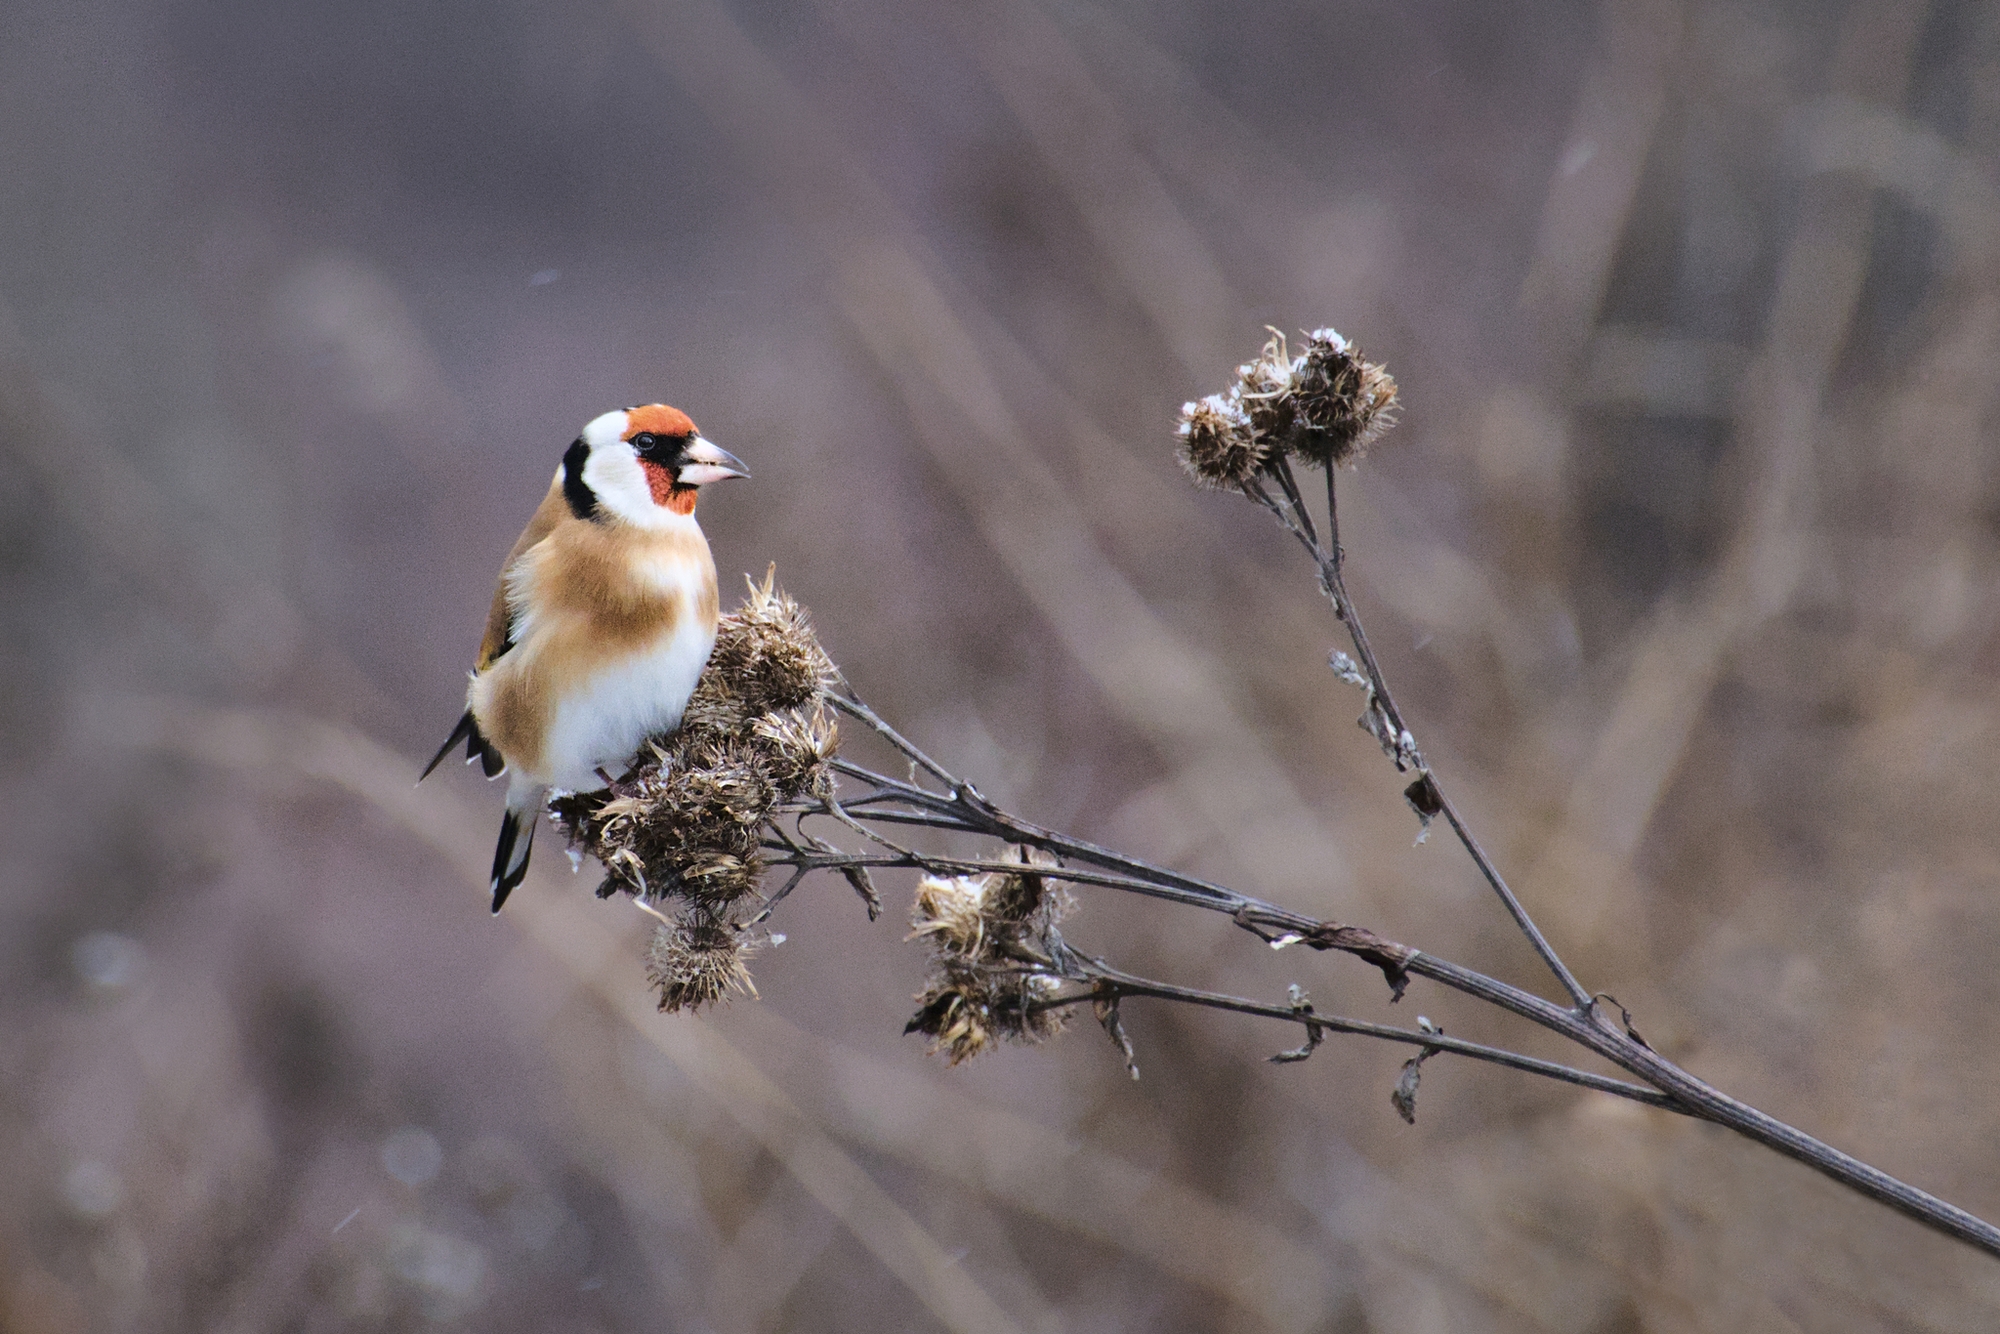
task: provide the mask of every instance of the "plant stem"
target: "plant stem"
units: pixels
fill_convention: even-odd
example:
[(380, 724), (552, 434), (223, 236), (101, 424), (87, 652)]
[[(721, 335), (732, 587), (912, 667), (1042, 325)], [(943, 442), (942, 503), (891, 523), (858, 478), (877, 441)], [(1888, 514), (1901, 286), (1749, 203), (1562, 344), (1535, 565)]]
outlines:
[[(1352, 926), (1313, 918), (1026, 821), (997, 807), (920, 752), (858, 699), (833, 698), (833, 704), (866, 724), (950, 790), (945, 794), (880, 774), (848, 760), (835, 761), (837, 771), (871, 790), (843, 803), (844, 823), (907, 823), (1037, 848), (1060, 858), (1062, 865), (1036, 867), (1036, 874), (1055, 880), (1137, 894), (1218, 912), (1266, 940), (1354, 954), (1392, 976), (1419, 976), (1535, 1023), (1618, 1066), (1658, 1092), (1640, 1098), (1630, 1084), (1499, 1049), (1335, 1016), (1303, 1015), (1286, 1007), (1135, 978), (1093, 960), (1071, 980), (1106, 980), (1123, 994), (1190, 1003), (1445, 1050), (1646, 1103), (1725, 1126), (1945, 1234), (2000, 1257), (2000, 1229), (1717, 1090), (1648, 1047), (1635, 1033), (1609, 1022), (1587, 994), (1571, 1009), (1466, 967)], [(771, 845), (775, 863), (806, 869), (903, 866), (943, 874), (1020, 873), (1019, 861), (928, 854), (906, 849), (857, 854), (823, 844), (783, 841)], [(1445, 813), (1478, 864), (1491, 864), (1449, 804)], [(831, 802), (790, 811), (794, 818), (834, 814)]]
[[(1355, 955), (1381, 969), (1399, 997), (1406, 976), (1422, 977), (1538, 1024), (1619, 1067), (1651, 1089), (1475, 1043), (1136, 978), (1067, 950), (1070, 966), (1051, 973), (1124, 995), (1143, 996), (1297, 1022), (1307, 1026), (1448, 1051), (1647, 1103), (1729, 1128), (1936, 1230), (2000, 1257), (2000, 1229), (1719, 1091), (1650, 1048), (1630, 1027), (1612, 1023), (1564, 965), (1415, 750), (1344, 585), (1334, 478), (1328, 471), (1328, 550), (1317, 542), (1290, 479), (1282, 503), (1253, 483), (1244, 490), (1290, 530), (1313, 559), (1336, 613), (1347, 627), (1373, 696), (1396, 735), (1396, 754), (1412, 757), (1459, 841), (1574, 1004), (1567, 1007), (1458, 964), (1342, 923), (1322, 921), (1021, 819), (1001, 809), (929, 757), (855, 696), (831, 696), (832, 704), (879, 735), (913, 767), (909, 781), (900, 781), (846, 760), (834, 760), (835, 771), (869, 789), (844, 803), (801, 804), (786, 812), (796, 821), (820, 814), (860, 831), (883, 850), (860, 855), (808, 837), (769, 844), (775, 862), (803, 870), (900, 866), (946, 875), (1019, 873), (1020, 862), (927, 854), (888, 841), (865, 827), (869, 822), (927, 827), (1037, 848), (1060, 860), (1035, 872), (1050, 879), (1132, 893), (1226, 914), (1240, 927), (1273, 944), (1300, 943)], [(946, 789), (940, 793), (918, 782), (919, 769)]]
[[(1269, 494), (1253, 486), (1245, 487), (1246, 495), (1274, 514), (1300, 542), (1319, 571), (1321, 586), (1347, 630), (1373, 695), (1396, 738), (1398, 769), (1404, 767), (1402, 738), (1412, 737), (1369, 644), (1361, 621), (1344, 584), (1344, 551), (1339, 540), (1336, 474), (1333, 466), (1325, 468), (1330, 552), (1311, 537), (1309, 528), (1285, 514)], [(1414, 749), (1413, 739), (1409, 748), (1423, 777), (1427, 779), (1453, 832), (1525, 938), (1570, 997), (1578, 1014), (1591, 1010), (1591, 996), (1558, 955), (1468, 827), (1440, 785), (1433, 770)], [(1288, 495), (1297, 496), (1296, 487), (1286, 487)], [(1303, 518), (1303, 503), (1295, 499), (1297, 505)]]
[[(1136, 977), (1092, 960), (1087, 975), (1116, 995), (1153, 998), (1298, 1023), (1305, 1028), (1362, 1036), (1419, 1047), (1443, 1050), (1683, 1114), (1697, 1115), (1668, 1095), (1649, 1088), (1502, 1049), (1433, 1032), (1391, 1026), (1242, 998)], [(1066, 1005), (1099, 998), (1096, 993), (1064, 998)]]

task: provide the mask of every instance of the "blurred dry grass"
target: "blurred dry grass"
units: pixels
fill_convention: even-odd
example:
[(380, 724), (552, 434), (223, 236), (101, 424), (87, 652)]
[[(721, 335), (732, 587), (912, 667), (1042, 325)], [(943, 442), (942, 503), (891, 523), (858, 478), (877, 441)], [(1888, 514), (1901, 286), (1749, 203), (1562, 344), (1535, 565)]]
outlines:
[[(450, 716), (496, 563), (576, 424), (608, 405), (666, 396), (758, 473), (703, 510), (723, 570), (779, 568), (869, 700), (1024, 814), (1533, 982), (1533, 964), (1450, 846), (1410, 847), (1408, 812), (1323, 662), (1336, 630), (1280, 536), (1244, 505), (1184, 488), (1169, 457), (1172, 411), (1280, 327), (1338, 323), (1397, 371), (1410, 411), (1344, 493), (1353, 580), (1428, 751), (1580, 974), (1633, 1006), (1649, 1039), (1718, 1084), (1980, 1214), (1998, 1214), (2000, 938), (2000, 482), (1991, 441), (2000, 339), (2000, 6), (1963, 0), (1633, 0), (1139, 6), (1020, 0), (965, 7), (624, 1), (604, 8), (84, 2), (15, 7), (0, 46), (0, 649), (8, 838), (0, 920), (0, 1326), (8, 1330), (623, 1329), (1986, 1330), (2000, 1301), (1993, 1266), (1721, 1132), (1463, 1063), (1432, 1066), (1414, 1129), (1386, 1106), (1398, 1053), (1335, 1044), (1302, 1068), (1262, 1064), (1275, 1036), (1222, 1017), (1132, 1009), (1143, 1083), (1090, 1032), (946, 1073), (898, 1034), (923, 963), (837, 885), (794, 897), (751, 1001), (696, 1022), (649, 1013), (629, 910), (593, 902), (552, 856), (496, 922), (474, 890), (497, 799), (470, 779), (415, 793), (403, 783)], [(1075, 938), (1153, 975), (1384, 1014), (1367, 969), (1253, 950), (1225, 927), (1089, 898)], [(1488, 1019), (1413, 993), (1451, 1031), (1489, 1039)]]

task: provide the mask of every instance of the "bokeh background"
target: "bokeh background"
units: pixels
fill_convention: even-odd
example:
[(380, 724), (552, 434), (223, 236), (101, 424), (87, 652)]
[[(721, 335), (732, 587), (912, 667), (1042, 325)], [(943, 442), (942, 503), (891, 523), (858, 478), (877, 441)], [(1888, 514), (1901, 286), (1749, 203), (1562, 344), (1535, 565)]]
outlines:
[[(1429, 1066), (1414, 1127), (1388, 1105), (1401, 1051), (1337, 1039), (1303, 1066), (1264, 1062), (1296, 1035), (1232, 1017), (1129, 1006), (1140, 1082), (1092, 1026), (949, 1071), (901, 1032), (924, 962), (902, 939), (907, 883), (875, 924), (838, 881), (795, 894), (747, 998), (699, 1019), (650, 1012), (632, 909), (594, 900), (545, 834), (535, 874), (497, 920), (482, 893), (500, 795), (464, 770), (409, 783), (455, 717), (496, 567), (580, 423), (607, 407), (666, 398), (755, 469), (701, 508), (727, 585), (773, 561), (861, 692), (923, 744), (1024, 815), (1539, 986), (1547, 982), (1449, 841), (1425, 843), (1326, 662), (1339, 631), (1288, 541), (1248, 504), (1186, 487), (1170, 458), (1173, 415), (1280, 329), (1336, 324), (1399, 376), (1405, 421), (1342, 486), (1352, 582), (1424, 748), (1581, 976), (1627, 1003), (1650, 1041), (1734, 1093), (1990, 1218), (2000, 1213), (2000, 473), (2000, 5), (1963, 0), (1065, 0), (403, 4), (395, 0), (13, 0), (0, 15), (0, 791), (0, 1324), (10, 1331), (628, 1330), (1967, 1331), (1994, 1328), (2000, 1268), (1725, 1132), (1446, 1057)], [(1555, 1050), (1423, 983), (1397, 1008), (1359, 962), (1265, 950), (1218, 919), (1088, 894), (1070, 938), (1133, 971), (1275, 999), (1300, 982), (1323, 1008)]]

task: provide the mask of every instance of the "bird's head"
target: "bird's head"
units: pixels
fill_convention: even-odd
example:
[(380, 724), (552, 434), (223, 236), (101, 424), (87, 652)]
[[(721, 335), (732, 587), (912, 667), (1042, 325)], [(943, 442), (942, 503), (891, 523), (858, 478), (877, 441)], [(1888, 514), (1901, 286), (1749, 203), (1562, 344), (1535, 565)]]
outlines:
[(710, 482), (750, 475), (740, 460), (703, 438), (689, 416), (674, 407), (656, 403), (608, 412), (590, 421), (564, 456), (562, 474), (564, 494), (578, 518), (601, 517), (603, 512), (644, 527), (658, 527), (693, 512), (698, 488)]

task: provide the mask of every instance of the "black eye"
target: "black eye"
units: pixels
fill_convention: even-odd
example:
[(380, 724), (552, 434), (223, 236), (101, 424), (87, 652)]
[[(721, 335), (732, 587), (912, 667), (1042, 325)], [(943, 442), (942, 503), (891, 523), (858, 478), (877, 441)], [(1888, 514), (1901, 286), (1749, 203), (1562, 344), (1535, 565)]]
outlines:
[(669, 436), (651, 432), (639, 432), (630, 437), (628, 442), (642, 459), (670, 467), (687, 444), (689, 436)]

